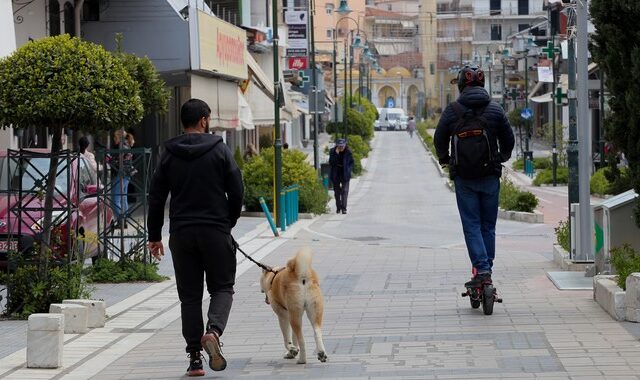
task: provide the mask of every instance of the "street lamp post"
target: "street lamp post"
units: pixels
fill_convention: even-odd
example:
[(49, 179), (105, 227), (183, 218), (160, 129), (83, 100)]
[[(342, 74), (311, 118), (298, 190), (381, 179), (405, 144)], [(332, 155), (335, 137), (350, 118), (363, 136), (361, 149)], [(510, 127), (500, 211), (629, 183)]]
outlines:
[[(347, 41), (345, 38), (344, 51), (344, 70), (343, 105), (343, 138), (346, 138), (348, 121), (347, 110), (347, 74), (347, 67), (351, 65), (347, 63)], [(348, 6), (346, 0), (341, 0), (337, 13), (344, 15), (336, 23), (335, 31), (337, 33), (340, 22), (346, 19), (355, 22), (358, 31), (360, 31), (358, 21), (346, 15), (348, 15), (351, 11)], [(334, 38), (334, 49), (333, 53), (334, 59), (334, 97), (337, 98), (337, 81), (336, 60), (335, 58), (337, 53), (335, 35)], [(337, 122), (337, 112), (334, 120)], [(351, 31), (347, 34), (350, 35)], [(351, 71), (350, 67), (348, 71)]]
[(275, 0), (272, 4), (273, 40), (273, 71), (274, 93), (274, 119), (275, 139), (274, 143), (275, 183), (274, 206), (274, 211), (281, 227), (285, 225), (284, 215), (280, 211), (280, 204), (279, 199), (282, 188), (282, 146), (280, 124), (280, 98), (279, 51), (278, 44), (279, 40), (278, 33), (278, 8), (277, 3)]

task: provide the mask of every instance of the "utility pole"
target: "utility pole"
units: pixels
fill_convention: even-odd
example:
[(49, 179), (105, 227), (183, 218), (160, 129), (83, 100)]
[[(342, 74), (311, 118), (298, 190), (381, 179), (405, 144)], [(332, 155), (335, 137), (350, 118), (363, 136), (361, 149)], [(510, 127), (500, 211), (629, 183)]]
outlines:
[[(333, 93), (334, 111), (334, 123), (337, 124), (338, 120), (338, 106), (337, 83), (337, 61), (336, 57), (337, 53), (337, 42), (336, 37), (337, 36), (333, 35), (333, 85), (334, 89)], [(337, 28), (333, 30), (335, 34)]]
[(347, 61), (347, 42), (345, 39), (344, 46), (344, 67), (343, 74), (344, 78), (343, 97), (344, 108), (343, 111), (343, 138), (346, 138), (347, 132), (347, 123), (348, 119), (347, 114), (347, 89), (348, 91), (347, 84), (347, 77), (348, 75), (347, 70), (348, 66)]
[(318, 115), (318, 100), (319, 92), (317, 86), (317, 71), (315, 57), (316, 52), (315, 47), (314, 22), (315, 10), (315, 1), (311, 0), (308, 2), (309, 6), (309, 21), (310, 35), (311, 71), (312, 79), (311, 84), (312, 98), (314, 101), (313, 108), (309, 107), (314, 111), (313, 115), (314, 125), (313, 123), (314, 153), (314, 168), (318, 174), (320, 168), (319, 161), (318, 129), (319, 120)]
[(552, 20), (552, 13), (551, 6), (556, 7), (557, 3), (549, 4), (547, 6), (548, 13), (549, 31), (551, 42), (548, 46), (549, 50), (548, 54), (551, 59), (552, 77), (552, 102), (551, 100), (552, 115), (552, 183), (554, 187), (557, 186), (557, 147), (556, 138), (557, 140), (556, 131), (556, 101), (555, 97), (556, 89), (556, 75), (555, 38), (556, 32), (554, 23)]
[(579, 190), (580, 218), (579, 222), (580, 240), (580, 251), (576, 253), (575, 261), (587, 261), (593, 254), (592, 238), (593, 226), (590, 201), (590, 190), (589, 183), (592, 163), (591, 146), (592, 139), (589, 123), (588, 90), (588, 0), (577, 0), (577, 75), (578, 123), (579, 158)]
[[(528, 60), (528, 56), (529, 50), (528, 47), (525, 51), (525, 55), (524, 59), (525, 65), (524, 69), (525, 71), (525, 108), (528, 109), (529, 105), (528, 101), (529, 93)], [(528, 124), (525, 127), (525, 148), (528, 155), (530, 151), (529, 142), (529, 129)]]
[[(567, 39), (568, 45), (568, 106), (569, 128), (569, 134), (567, 150), (568, 166), (568, 197), (569, 223), (571, 220), (570, 216), (571, 212), (571, 205), (579, 202), (579, 195), (578, 151), (577, 110), (576, 87), (576, 73), (575, 50), (575, 42), (574, 38)], [(571, 230), (578, 227), (569, 225)]]
[(284, 216), (279, 209), (279, 199), (282, 188), (282, 146), (280, 124), (280, 78), (279, 74), (278, 21), (278, 12), (277, 1), (272, 1), (273, 56), (274, 105), (274, 119), (275, 139), (274, 144), (275, 178), (274, 211), (277, 216), (280, 226), (284, 226)]

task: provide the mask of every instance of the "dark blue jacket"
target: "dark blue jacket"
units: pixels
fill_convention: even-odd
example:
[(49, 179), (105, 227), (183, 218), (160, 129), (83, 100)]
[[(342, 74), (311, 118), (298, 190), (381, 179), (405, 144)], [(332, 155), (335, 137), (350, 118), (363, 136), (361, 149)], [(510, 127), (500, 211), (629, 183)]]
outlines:
[[(347, 145), (344, 150), (344, 154), (342, 156), (342, 181), (349, 181), (351, 177), (354, 161), (352, 153)], [(330, 180), (334, 183), (339, 182), (339, 173), (340, 155), (336, 151), (335, 147), (330, 150)]]
[[(501, 170), (501, 163), (506, 161), (510, 158), (515, 142), (513, 131), (502, 107), (497, 103), (491, 100), (486, 90), (482, 87), (476, 86), (472, 86), (464, 89), (457, 101), (465, 107), (471, 109), (485, 108), (483, 115), (487, 120), (488, 124), (487, 132), (489, 136), (492, 153), (492, 157), (497, 157), (496, 166), (496, 174), (500, 176)], [(434, 143), (437, 153), (440, 164), (448, 164), (450, 159), (450, 141), (455, 127), (458, 120), (458, 116), (450, 103), (442, 114), (435, 132), (434, 139)]]

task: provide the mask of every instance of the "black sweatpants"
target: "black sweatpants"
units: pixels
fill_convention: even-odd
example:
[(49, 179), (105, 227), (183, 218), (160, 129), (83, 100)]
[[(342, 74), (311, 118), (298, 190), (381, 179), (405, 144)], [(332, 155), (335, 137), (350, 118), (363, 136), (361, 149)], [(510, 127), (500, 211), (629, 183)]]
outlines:
[(216, 330), (220, 335), (224, 332), (231, 308), (234, 291), (236, 268), (236, 258), (233, 248), (231, 235), (220, 231), (208, 226), (190, 226), (170, 234), (169, 244), (175, 272), (178, 294), (181, 304), (182, 333), (187, 345), (186, 352), (201, 351), (200, 340), (205, 331), (202, 315), (202, 306), (204, 277), (206, 273), (206, 283), (210, 298), (206, 331)]

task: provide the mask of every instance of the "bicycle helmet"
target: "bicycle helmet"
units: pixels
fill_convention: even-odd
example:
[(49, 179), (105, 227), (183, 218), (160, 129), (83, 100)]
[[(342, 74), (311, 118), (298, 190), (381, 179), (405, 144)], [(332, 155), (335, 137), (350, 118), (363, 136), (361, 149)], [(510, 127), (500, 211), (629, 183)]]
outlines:
[(474, 65), (472, 66), (467, 65), (459, 71), (457, 81), (459, 91), (462, 92), (463, 89), (468, 86), (480, 86), (484, 87), (485, 83), (485, 76), (483, 71), (479, 67)]

